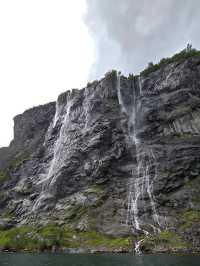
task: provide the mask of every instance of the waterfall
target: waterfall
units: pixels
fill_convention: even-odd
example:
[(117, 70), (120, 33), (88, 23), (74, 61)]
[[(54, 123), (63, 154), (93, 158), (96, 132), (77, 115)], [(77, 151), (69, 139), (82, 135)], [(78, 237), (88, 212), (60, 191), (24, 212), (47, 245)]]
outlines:
[[(66, 109), (64, 119), (62, 122), (62, 125), (60, 131), (59, 136), (56, 142), (55, 142), (53, 154), (53, 158), (50, 164), (50, 166), (48, 170), (48, 173), (45, 180), (42, 181), (45, 183), (43, 187), (45, 188), (45, 185), (50, 185), (50, 184), (53, 180), (53, 178), (58, 171), (62, 166), (64, 160), (65, 146), (67, 139), (66, 129), (68, 124), (70, 111), (71, 106), (71, 102), (69, 101), (66, 106)], [(45, 181), (51, 180), (51, 182), (47, 182)]]
[(142, 243), (144, 240), (145, 239), (142, 239), (138, 241), (135, 243), (135, 253), (139, 255), (143, 254), (142, 253), (140, 247)]
[[(131, 224), (132, 229), (134, 233), (137, 232), (145, 234), (146, 237), (150, 234), (147, 230), (143, 228), (143, 223), (140, 218), (139, 211), (139, 203), (147, 198), (149, 199), (152, 215), (152, 219), (154, 224), (156, 225), (148, 224), (153, 228), (155, 233), (160, 231), (160, 226), (159, 217), (156, 208), (155, 197), (153, 193), (153, 183), (157, 176), (157, 160), (152, 148), (139, 141), (141, 140), (137, 138), (136, 129), (137, 111), (136, 100), (134, 100), (133, 108), (131, 113), (128, 113), (127, 109), (123, 102), (123, 98), (121, 92), (121, 77), (118, 73), (117, 80), (117, 89), (118, 99), (122, 112), (126, 113), (128, 117), (129, 138), (134, 145), (136, 149), (137, 170), (133, 169), (131, 178), (129, 182), (128, 199), (128, 206), (126, 222), (127, 225)], [(135, 252), (140, 255), (140, 246), (144, 239), (136, 242), (135, 245)], [(141, 94), (142, 90), (141, 81), (139, 77), (138, 82), (139, 93)], [(136, 95), (133, 96), (136, 98)]]
[(139, 147), (140, 144), (136, 143), (137, 170), (136, 177), (132, 177), (130, 181), (128, 203), (127, 225), (129, 220), (136, 231), (142, 231), (146, 235), (150, 234), (146, 230), (142, 229), (142, 225), (140, 221), (138, 213), (139, 213), (138, 204), (139, 206), (139, 201), (144, 201), (148, 197), (150, 204), (152, 213), (152, 217), (153, 221), (159, 227), (157, 228), (153, 225), (150, 226), (156, 229), (153, 231), (159, 231), (160, 224), (155, 202), (155, 197), (153, 193), (153, 183), (157, 177), (157, 162), (152, 150), (144, 147)]
[(138, 79), (138, 83), (139, 87), (138, 85), (139, 89), (139, 94), (142, 95), (142, 88), (141, 81), (141, 77), (139, 75)]
[[(40, 206), (42, 201), (46, 199), (51, 197), (51, 195), (49, 191), (49, 188), (54, 182), (57, 174), (64, 164), (67, 152), (66, 151), (66, 147), (69, 142), (67, 129), (68, 129), (71, 104), (70, 96), (68, 93), (67, 98), (67, 102), (65, 106), (64, 107), (64, 115), (61, 116), (61, 126), (58, 137), (54, 144), (52, 148), (49, 148), (49, 152), (53, 155), (51, 160), (47, 168), (46, 166), (45, 174), (41, 175), (41, 177), (37, 183), (37, 185), (41, 185), (42, 186), (42, 190), (39, 197), (36, 201), (32, 209), (32, 211), (36, 211)], [(56, 108), (56, 112), (53, 121), (49, 127), (46, 138), (45, 139), (44, 145), (46, 145), (48, 141), (48, 138), (51, 137), (51, 132), (54, 127), (55, 127), (60, 115), (61, 108), (63, 108), (63, 106), (61, 107), (57, 101)]]
[(123, 103), (121, 92), (121, 76), (120, 72), (118, 72), (117, 79), (117, 92), (119, 104), (121, 108), (122, 113), (128, 114), (127, 113), (127, 112), (125, 107)]

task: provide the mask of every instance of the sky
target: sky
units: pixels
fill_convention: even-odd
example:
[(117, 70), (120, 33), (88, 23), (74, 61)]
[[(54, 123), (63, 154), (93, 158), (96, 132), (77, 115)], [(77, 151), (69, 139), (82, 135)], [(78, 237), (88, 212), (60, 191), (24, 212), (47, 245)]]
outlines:
[(188, 43), (192, 43), (195, 48), (200, 49), (200, 37), (199, 33), (200, 17), (200, 0), (194, 0), (112, 0), (16, 0), (0, 0), (0, 113), (0, 146), (7, 146), (13, 137), (13, 117), (34, 106), (56, 100), (60, 93), (71, 88), (83, 88), (88, 82), (101, 77), (108, 71), (112, 69), (120, 69), (124, 74), (133, 73), (138, 73), (151, 61), (156, 62), (163, 57), (167, 57), (184, 48)]
[(86, 10), (86, 2), (83, 0), (75, 0), (71, 1), (67, 0), (0, 0), (0, 104), (0, 147), (8, 145), (13, 136), (13, 117), (18, 114), (29, 108), (52, 101), (55, 101), (60, 93), (71, 88), (80, 88), (85, 86), (88, 80), (88, 74), (94, 59), (94, 49), (93, 42), (86, 25), (83, 20)]
[(200, 18), (200, 0), (107, 0), (87, 0), (88, 8), (86, 19), (86, 23), (90, 33), (95, 43), (96, 59), (90, 72), (91, 79), (102, 75), (109, 70), (114, 69), (118, 69), (127, 74), (132, 72), (137, 74), (145, 68), (149, 62), (158, 62), (161, 58), (170, 56), (186, 47), (187, 43), (191, 43), (195, 48), (200, 49), (200, 36), (199, 32)]

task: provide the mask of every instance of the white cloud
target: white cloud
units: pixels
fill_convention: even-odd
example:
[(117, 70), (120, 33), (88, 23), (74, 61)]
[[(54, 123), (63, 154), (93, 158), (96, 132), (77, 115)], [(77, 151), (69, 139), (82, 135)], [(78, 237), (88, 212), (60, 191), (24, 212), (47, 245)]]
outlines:
[(94, 58), (94, 51), (93, 42), (83, 21), (83, 17), (86, 11), (86, 5), (85, 0), (75, 0), (71, 1), (61, 0), (36, 0), (32, 1), (28, 0), (0, 0), (0, 100), (0, 122), (1, 126), (0, 137), (0, 146), (4, 146), (8, 144), (12, 137), (12, 118), (16, 115), (33, 106), (56, 100), (58, 94), (68, 89), (83, 87), (87, 82), (89, 70)]

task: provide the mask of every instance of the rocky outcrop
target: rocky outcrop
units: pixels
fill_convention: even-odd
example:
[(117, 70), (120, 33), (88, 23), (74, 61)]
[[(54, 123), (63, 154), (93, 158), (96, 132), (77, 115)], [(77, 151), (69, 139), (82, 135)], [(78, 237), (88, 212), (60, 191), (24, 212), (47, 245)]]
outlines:
[(55, 103), (51, 103), (41, 106), (35, 107), (27, 111), (20, 115), (17, 115), (14, 119), (14, 138), (9, 147), (5, 147), (0, 149), (0, 168), (4, 168), (8, 166), (11, 160), (14, 160), (15, 156), (23, 153), (32, 153), (36, 151), (43, 143), (47, 129), (54, 116), (55, 110)]
[[(127, 234), (127, 227), (121, 225), (126, 214), (126, 195), (128, 179), (131, 177), (132, 161), (131, 149), (127, 149), (126, 136), (121, 121), (123, 116), (120, 111), (116, 90), (116, 76), (114, 75), (101, 80), (84, 89), (68, 91), (59, 96), (55, 111), (54, 104), (50, 104), (50, 111), (45, 105), (42, 117), (47, 117), (44, 129), (38, 114), (33, 123), (25, 123), (30, 112), (32, 122), (32, 109), (16, 119), (15, 132), (16, 140), (11, 144), (22, 151), (20, 144), (26, 142), (30, 143), (30, 156), (9, 170), (10, 177), (2, 185), (2, 193), (9, 194), (4, 202), (5, 211), (11, 213), (18, 224), (38, 223), (43, 224), (49, 222), (64, 223), (81, 230), (96, 230), (102, 233), (114, 235), (122, 235)], [(34, 137), (25, 137), (34, 132), (29, 126), (35, 123), (40, 125)], [(40, 128), (47, 132), (42, 134)], [(24, 129), (21, 133), (19, 128)], [(25, 122), (24, 127), (21, 122)]]
[[(194, 250), (200, 246), (198, 225), (200, 221), (199, 189), (200, 177), (200, 57), (196, 56), (161, 66), (159, 69), (147, 75), (125, 77), (117, 75), (115, 71), (108, 73), (102, 80), (93, 82), (83, 89), (68, 91), (59, 96), (56, 104), (52, 103), (31, 109), (15, 118), (14, 139), (9, 147), (0, 149), (0, 206), (1, 212), (0, 225), (4, 230), (16, 226), (44, 226), (50, 223), (71, 228), (83, 232), (95, 231), (111, 237), (130, 237), (135, 238), (139, 235), (149, 233), (148, 237), (142, 242), (142, 248), (147, 251), (155, 250), (164, 245)], [(176, 241), (171, 240), (171, 232), (176, 233)]]

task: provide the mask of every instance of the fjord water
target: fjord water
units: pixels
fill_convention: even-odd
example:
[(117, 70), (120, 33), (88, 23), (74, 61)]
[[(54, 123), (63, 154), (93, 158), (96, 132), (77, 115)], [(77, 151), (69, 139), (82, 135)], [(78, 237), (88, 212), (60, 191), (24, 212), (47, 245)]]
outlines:
[(108, 254), (98, 255), (92, 255), (60, 254), (54, 255), (56, 254), (14, 254), (16, 253), (8, 254), (2, 253), (0, 256), (0, 266), (200, 266), (200, 256), (194, 256), (184, 255), (186, 256), (178, 255), (141, 255), (143, 256), (121, 255)]

